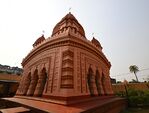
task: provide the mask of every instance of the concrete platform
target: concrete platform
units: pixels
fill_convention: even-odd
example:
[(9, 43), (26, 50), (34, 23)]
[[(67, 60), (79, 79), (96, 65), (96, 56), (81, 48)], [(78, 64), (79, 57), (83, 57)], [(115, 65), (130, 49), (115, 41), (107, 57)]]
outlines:
[[(29, 97), (28, 99), (26, 98), (20, 98), (15, 97), (11, 98), (2, 98), (11, 101), (17, 102), (23, 104), (37, 109), (42, 110), (49, 113), (118, 113), (123, 109), (126, 107), (126, 100), (121, 98), (114, 97), (110, 98), (106, 97), (102, 98), (92, 97), (93, 98), (87, 101), (83, 102), (82, 102), (75, 104), (73, 104), (68, 106), (52, 103), (47, 101), (41, 100), (43, 99), (33, 98), (35, 99)], [(47, 100), (46, 98), (45, 100)]]

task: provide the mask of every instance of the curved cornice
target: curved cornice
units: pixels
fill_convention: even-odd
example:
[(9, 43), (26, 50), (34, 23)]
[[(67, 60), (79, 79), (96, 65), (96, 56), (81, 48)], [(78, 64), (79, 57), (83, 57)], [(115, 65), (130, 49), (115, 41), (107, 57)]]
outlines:
[(72, 46), (80, 48), (90, 52), (95, 55), (100, 59), (105, 62), (105, 63), (110, 69), (111, 65), (110, 63), (105, 56), (102, 51), (99, 51), (99, 49), (89, 41), (85, 39), (78, 38), (70, 35), (66, 36), (65, 36), (58, 38), (50, 38), (45, 41), (36, 47), (23, 59), (22, 64), (23, 67), (34, 57), (38, 55), (44, 51), (54, 48), (60, 47), (63, 46)]

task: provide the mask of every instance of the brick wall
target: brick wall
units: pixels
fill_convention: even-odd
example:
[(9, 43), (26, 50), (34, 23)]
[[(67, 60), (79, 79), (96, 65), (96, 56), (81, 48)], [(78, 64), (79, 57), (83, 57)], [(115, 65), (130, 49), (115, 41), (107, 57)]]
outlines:
[(20, 75), (8, 74), (4, 74), (0, 73), (0, 80), (9, 80), (18, 81), (19, 82), (22, 76)]
[(114, 84), (113, 83), (112, 88), (114, 92), (115, 93), (122, 92), (126, 92), (126, 88), (129, 89), (130, 88), (138, 90), (149, 90), (149, 83), (130, 83), (126, 84)]
[(21, 76), (10, 74), (0, 74), (0, 97), (2, 97), (13, 96), (15, 93), (18, 87), (20, 79), (21, 79)]

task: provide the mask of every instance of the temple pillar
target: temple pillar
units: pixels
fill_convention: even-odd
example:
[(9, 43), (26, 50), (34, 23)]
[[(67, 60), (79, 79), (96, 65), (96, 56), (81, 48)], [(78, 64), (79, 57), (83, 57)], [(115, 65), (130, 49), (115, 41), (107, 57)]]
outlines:
[(102, 77), (101, 78), (103, 91), (103, 95), (107, 95), (106, 88), (106, 79), (104, 73), (102, 73)]
[(93, 73), (93, 71), (91, 67), (89, 67), (87, 78), (88, 82), (88, 85), (91, 97), (92, 96), (97, 95), (97, 90), (95, 82), (95, 77)]
[(98, 95), (97, 87), (96, 83), (95, 76), (93, 73), (92, 80), (93, 85), (94, 95)]
[(113, 95), (112, 84), (111, 85), (111, 80), (109, 75), (107, 75), (106, 79), (107, 89), (108, 95)]
[(100, 71), (96, 70), (95, 81), (97, 89), (98, 95), (102, 95), (101, 92), (101, 82), (99, 72)]
[(98, 95), (104, 95), (103, 83), (102, 78), (102, 70), (100, 68), (100, 72), (97, 68), (96, 73), (96, 78), (95, 79), (97, 87)]
[(113, 93), (111, 81), (109, 74), (109, 69), (107, 67), (104, 71), (103, 69), (104, 81), (104, 85), (106, 88), (105, 89), (106, 95), (113, 95)]
[(31, 77), (31, 82), (29, 88), (27, 92), (27, 96), (33, 96), (37, 83), (38, 79), (38, 70), (36, 69), (34, 73)]
[(37, 97), (42, 96), (46, 82), (47, 76), (46, 70), (44, 67), (40, 73), (39, 77), (36, 88), (34, 94), (34, 96), (39, 96)]
[(23, 85), (24, 85), (23, 91), (23, 95), (26, 95), (30, 85), (31, 79), (31, 72), (26, 76), (25, 81)]
[(23, 95), (23, 92), (24, 80), (25, 75), (24, 75), (21, 80), (19, 84), (19, 86), (17, 90), (16, 95)]
[(100, 81), (99, 85), (100, 89), (100, 95), (104, 95), (104, 91), (102, 81), (102, 76), (101, 76), (99, 81)]
[(27, 81), (26, 80), (26, 79), (29, 74), (29, 72), (28, 74), (26, 70), (25, 72), (24, 70), (23, 75), (20, 82), (19, 81), (19, 86), (17, 90), (16, 95), (22, 95), (20, 96), (24, 95), (25, 91), (26, 90), (24, 90), (26, 86), (26, 82), (29, 82)]

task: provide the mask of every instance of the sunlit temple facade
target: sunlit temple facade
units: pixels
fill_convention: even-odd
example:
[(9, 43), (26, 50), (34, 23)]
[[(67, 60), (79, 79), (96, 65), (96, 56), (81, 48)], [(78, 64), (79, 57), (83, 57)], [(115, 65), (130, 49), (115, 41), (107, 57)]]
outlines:
[(18, 89), (16, 95), (23, 96), (41, 97), (49, 99), (62, 100), (66, 101), (66, 104), (75, 99), (86, 98), (91, 98), (94, 96), (103, 96), (113, 95), (110, 79), (109, 73), (111, 65), (102, 51), (102, 47), (98, 40), (94, 38), (90, 41), (86, 39), (85, 32), (82, 26), (72, 14), (68, 13), (65, 17), (62, 18), (60, 22), (58, 22), (54, 28), (51, 36), (46, 39), (43, 35), (37, 39), (33, 45), (33, 48), (29, 54), (23, 59), (22, 64), (24, 72)]

